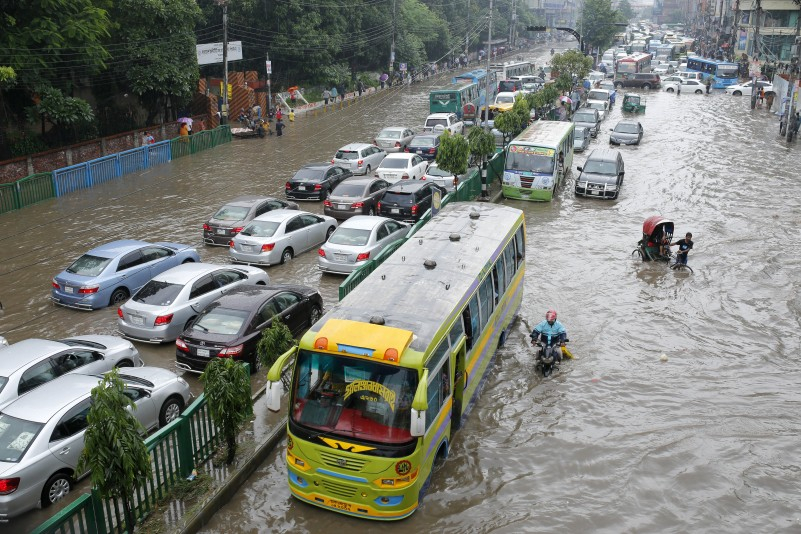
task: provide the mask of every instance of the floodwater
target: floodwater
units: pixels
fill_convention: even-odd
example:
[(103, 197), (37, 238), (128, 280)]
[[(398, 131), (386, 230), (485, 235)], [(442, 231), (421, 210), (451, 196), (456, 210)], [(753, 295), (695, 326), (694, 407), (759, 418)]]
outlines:
[[(332, 527), (360, 532), (442, 531), (447, 532), (801, 532), (801, 460), (797, 451), (801, 424), (799, 345), (800, 277), (798, 147), (778, 140), (778, 120), (764, 109), (750, 110), (746, 99), (650, 91), (642, 122), (646, 133), (639, 147), (622, 147), (627, 172), (620, 198), (614, 202), (575, 198), (570, 179), (551, 204), (506, 201), (526, 212), (529, 260), (521, 318), (505, 347), (499, 350), (482, 393), (463, 429), (453, 439), (449, 459), (435, 476), (422, 508), (401, 523), (377, 524), (317, 509), (290, 498), (282, 449), (275, 452), (206, 528), (204, 532), (319, 532)], [(0, 297), (5, 307), (0, 330), (11, 340), (115, 331), (116, 309), (87, 313), (53, 307), (48, 301), (50, 278), (90, 246), (121, 237), (196, 243), (205, 262), (226, 261), (227, 251), (200, 245), (201, 224), (217, 206), (237, 194), (267, 193), (283, 197), (283, 183), (303, 163), (326, 160), (338, 147), (355, 140), (369, 141), (384, 125), (420, 126), (427, 114), (427, 83), (384, 93), (337, 111), (297, 119), (280, 138), (241, 140), (93, 190), (2, 216), (4, 236), (0, 238)], [(677, 236), (691, 230), (696, 245), (689, 258), (695, 273), (670, 271), (664, 264), (642, 263), (632, 256), (645, 218), (656, 213), (675, 220)], [(568, 330), (575, 357), (548, 380), (535, 375), (526, 333), (552, 307)], [(336, 301), (339, 278), (318, 274), (314, 251), (268, 271), (273, 281), (318, 285), (327, 303)], [(148, 364), (173, 367), (174, 346), (138, 346)], [(609, 131), (621, 116), (619, 100), (590, 149), (607, 147)], [(321, 213), (320, 203), (305, 203), (300, 207)], [(573, 170), (585, 160), (587, 153), (575, 157)]]

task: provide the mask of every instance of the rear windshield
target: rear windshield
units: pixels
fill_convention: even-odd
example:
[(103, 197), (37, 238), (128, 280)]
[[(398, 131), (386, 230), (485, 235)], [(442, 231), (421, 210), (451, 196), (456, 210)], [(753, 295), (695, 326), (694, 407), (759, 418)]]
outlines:
[(417, 136), (413, 138), (410, 144), (416, 146), (434, 147), (435, 143), (436, 137), (430, 136)]
[(183, 285), (169, 283), (163, 281), (151, 280), (134, 295), (133, 300), (145, 304), (159, 306), (166, 306), (173, 303), (183, 287)]
[(111, 261), (111, 259), (85, 254), (79, 258), (71, 265), (66, 270), (67, 272), (84, 276), (98, 276), (106, 267)]
[(428, 119), (426, 122), (426, 126), (429, 127), (441, 126), (446, 127), (448, 122), (447, 119)]
[(620, 133), (626, 133), (637, 134), (639, 130), (637, 124), (625, 123), (620, 123), (615, 127), (614, 131)]
[(588, 99), (593, 100), (606, 100), (608, 95), (604, 92), (596, 91), (591, 91), (588, 96)]
[(404, 159), (386, 158), (380, 163), (379, 167), (383, 169), (403, 169), (407, 168), (407, 160)]
[(355, 160), (359, 158), (358, 152), (352, 151), (345, 151), (340, 150), (336, 154), (334, 158), (342, 160)]
[(496, 97), (496, 102), (497, 104), (510, 103), (514, 103), (515, 99), (515, 97), (511, 95), (500, 95)]
[(224, 335), (234, 335), (238, 333), (242, 327), (250, 312), (223, 308), (215, 308), (210, 311), (201, 315), (199, 320), (195, 322), (191, 328), (192, 330), (206, 333)]
[(293, 180), (314, 181), (319, 181), (322, 175), (321, 170), (317, 169), (305, 169), (305, 168), (298, 171), (293, 178)]
[(359, 184), (354, 184), (342, 183), (333, 190), (331, 196), (353, 197), (356, 198), (362, 197), (364, 193), (364, 186)]
[(574, 122), (589, 122), (591, 123), (596, 121), (596, 117), (595, 114), (589, 113), (583, 113), (579, 112), (574, 115)]
[(616, 163), (606, 161), (588, 160), (583, 168), (583, 172), (613, 176), (617, 174), (617, 168)]
[(426, 171), (426, 175), (430, 176), (451, 177), (454, 175), (449, 172), (443, 170), (436, 166), (432, 166)]
[(258, 237), (272, 237), (280, 225), (280, 223), (271, 221), (256, 221), (245, 227), (240, 233), (240, 235)]
[(378, 136), (379, 138), (396, 139), (400, 139), (401, 135), (401, 130), (389, 130), (385, 129), (380, 132)]
[(411, 192), (387, 192), (381, 201), (390, 204), (388, 203), (393, 203), (398, 204), (402, 206), (411, 206), (414, 204), (414, 200), (413, 196)]
[(340, 228), (329, 238), (328, 243), (341, 245), (360, 246), (367, 244), (371, 232), (370, 230), (349, 228)]
[(0, 452), (0, 462), (18, 462), (24, 455), (28, 448), (44, 425), (41, 423), (20, 419), (4, 414), (0, 414)]
[(501, 81), (499, 84), (499, 92), (514, 92), (518, 88), (519, 88), (518, 84), (523, 85), (519, 82), (511, 81)]
[(232, 221), (238, 221), (246, 218), (250, 208), (242, 206), (228, 205), (224, 206), (213, 215), (213, 219)]

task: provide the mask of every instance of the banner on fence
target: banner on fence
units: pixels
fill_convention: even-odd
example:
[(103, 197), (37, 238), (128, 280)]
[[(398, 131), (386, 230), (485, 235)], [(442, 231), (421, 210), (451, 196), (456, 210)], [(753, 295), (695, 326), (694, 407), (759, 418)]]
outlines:
[[(206, 44), (197, 44), (196, 48), (198, 65), (214, 64), (223, 62), (223, 43), (208, 43)], [(228, 61), (243, 60), (242, 49), (242, 41), (232, 41), (228, 43)]]

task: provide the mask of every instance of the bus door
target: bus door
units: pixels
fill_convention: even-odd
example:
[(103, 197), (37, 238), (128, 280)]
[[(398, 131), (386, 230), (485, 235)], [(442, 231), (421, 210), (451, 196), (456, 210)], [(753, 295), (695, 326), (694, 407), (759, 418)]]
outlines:
[(464, 391), (467, 380), (467, 376), (465, 368), (465, 359), (467, 338), (464, 333), (462, 321), (457, 319), (449, 334), (452, 361), (454, 362), (453, 383), (452, 391), (453, 395), (451, 419), (451, 435), (460, 428), (463, 411)]

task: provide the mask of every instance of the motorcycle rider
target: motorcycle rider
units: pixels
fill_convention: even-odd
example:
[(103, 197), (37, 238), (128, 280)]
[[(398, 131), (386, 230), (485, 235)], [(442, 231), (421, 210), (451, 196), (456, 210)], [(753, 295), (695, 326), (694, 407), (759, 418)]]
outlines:
[(536, 347), (540, 341), (545, 344), (544, 351), (539, 357), (552, 357), (555, 365), (561, 361), (562, 355), (561, 347), (565, 347), (565, 342), (567, 338), (566, 330), (561, 322), (557, 321), (557, 312), (551, 308), (545, 315), (545, 319), (535, 326), (530, 335), (532, 341), (532, 345)]

